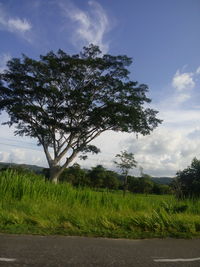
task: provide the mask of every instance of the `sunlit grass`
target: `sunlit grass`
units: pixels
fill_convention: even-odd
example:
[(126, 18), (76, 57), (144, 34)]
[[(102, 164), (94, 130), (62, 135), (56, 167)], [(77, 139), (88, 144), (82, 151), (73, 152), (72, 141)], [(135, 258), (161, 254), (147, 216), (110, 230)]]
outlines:
[(14, 171), (9, 170), (0, 173), (0, 232), (21, 233), (54, 234), (81, 235), (96, 236), (119, 237), (136, 238), (173, 236), (180, 237), (187, 237), (200, 236), (200, 200), (190, 200), (178, 201), (172, 196), (168, 195), (160, 196), (154, 195), (128, 194), (124, 199), (121, 192), (101, 192), (93, 191), (88, 188), (74, 188), (69, 184), (66, 183), (55, 185), (45, 181), (43, 177), (25, 173), (19, 174)]

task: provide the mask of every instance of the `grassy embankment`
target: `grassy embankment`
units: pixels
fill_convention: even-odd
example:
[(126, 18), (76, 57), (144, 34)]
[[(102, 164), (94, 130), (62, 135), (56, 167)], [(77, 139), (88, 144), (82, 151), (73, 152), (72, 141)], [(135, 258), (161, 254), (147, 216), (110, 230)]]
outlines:
[(13, 171), (0, 172), (0, 232), (15, 233), (50, 234), (80, 235), (91, 236), (117, 237), (130, 238), (163, 237), (191, 237), (200, 236), (200, 200), (196, 201), (189, 200), (181, 201), (177, 201), (173, 196), (139, 195), (128, 194), (124, 199), (121, 192), (96, 192), (89, 189), (77, 189), (72, 187), (68, 184), (61, 184), (55, 185), (45, 181), (40, 176), (23, 174), (19, 175)]

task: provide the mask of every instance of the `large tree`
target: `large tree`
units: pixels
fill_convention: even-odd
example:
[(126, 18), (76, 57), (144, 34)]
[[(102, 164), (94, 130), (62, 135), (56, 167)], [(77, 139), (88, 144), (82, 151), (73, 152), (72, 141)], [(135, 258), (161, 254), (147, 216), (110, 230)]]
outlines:
[[(24, 135), (37, 138), (39, 145), (42, 145), (50, 168), (50, 177), (52, 181), (56, 183), (60, 175), (79, 153), (96, 152), (100, 151), (89, 143), (102, 133), (108, 130), (141, 133), (143, 136), (149, 134), (161, 121), (156, 118), (157, 111), (149, 108), (145, 108), (144, 104), (149, 103), (150, 99), (146, 95), (148, 89), (147, 85), (142, 84), (129, 80), (129, 72), (127, 68), (132, 62), (131, 58), (124, 55), (114, 56), (106, 54), (102, 55), (98, 47), (90, 44), (88, 47), (84, 47), (82, 53), (70, 56), (60, 49), (57, 53), (50, 52), (43, 56), (38, 60), (32, 59), (24, 55), (20, 58), (14, 58), (7, 62), (7, 70), (0, 74), (0, 110), (5, 110), (9, 116), (9, 121), (4, 123), (10, 125), (16, 125), (15, 135)], [(64, 157), (64, 163), (60, 166), (60, 162)]]

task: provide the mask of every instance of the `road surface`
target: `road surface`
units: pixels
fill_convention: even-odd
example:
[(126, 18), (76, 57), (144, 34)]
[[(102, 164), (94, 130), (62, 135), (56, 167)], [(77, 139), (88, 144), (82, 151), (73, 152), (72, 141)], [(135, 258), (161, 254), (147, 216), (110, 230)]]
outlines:
[(189, 240), (177, 239), (161, 239), (139, 240), (114, 239), (98, 238), (75, 237), (59, 236), (43, 236), (21, 235), (12, 235), (0, 234), (0, 267), (30, 267), (34, 266), (39, 267), (71, 267), (75, 266), (86, 267), (96, 266), (103, 267), (105, 266), (134, 267), (140, 266), (145, 267), (157, 266), (162, 267), (171, 266), (175, 267), (182, 266), (187, 267), (200, 266), (200, 239)]

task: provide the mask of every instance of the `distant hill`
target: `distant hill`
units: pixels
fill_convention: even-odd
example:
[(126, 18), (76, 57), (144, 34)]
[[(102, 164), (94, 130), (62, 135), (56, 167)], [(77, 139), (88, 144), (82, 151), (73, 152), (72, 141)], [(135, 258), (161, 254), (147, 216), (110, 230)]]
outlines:
[(41, 167), (36, 165), (23, 164), (9, 163), (0, 162), (0, 169), (1, 169), (8, 166), (18, 166), (34, 171), (34, 172), (39, 174), (42, 173), (42, 172), (44, 168), (45, 167)]
[(175, 178), (167, 177), (152, 177), (151, 180), (152, 178), (153, 182), (160, 184), (170, 184), (173, 180)]

